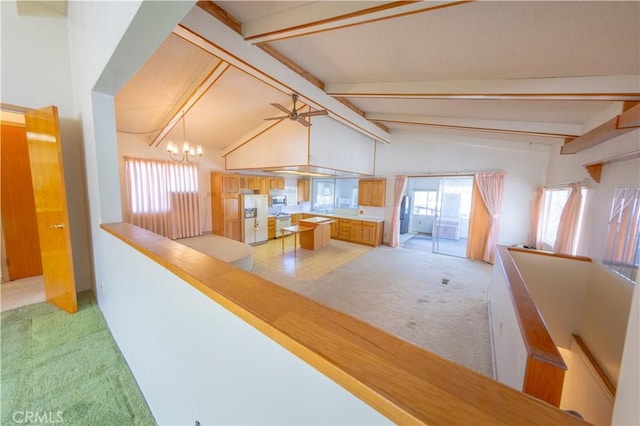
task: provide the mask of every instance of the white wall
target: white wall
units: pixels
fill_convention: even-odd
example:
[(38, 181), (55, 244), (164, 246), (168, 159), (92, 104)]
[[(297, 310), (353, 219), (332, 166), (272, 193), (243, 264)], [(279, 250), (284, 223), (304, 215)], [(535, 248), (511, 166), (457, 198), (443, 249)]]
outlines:
[(493, 351), (494, 373), (496, 380), (513, 388), (522, 391), (528, 355), (521, 332), (502, 265), (497, 256), (493, 269), (493, 276), (488, 295), (489, 317)]
[[(634, 293), (629, 320), (629, 325), (627, 331), (620, 375), (618, 384), (616, 400), (614, 404), (613, 424), (618, 425), (636, 425), (640, 424), (640, 408), (638, 403), (640, 399), (639, 385), (640, 379), (640, 341), (640, 291), (637, 284), (634, 289)], [(636, 275), (636, 282), (638, 282), (640, 275)]]
[[(378, 144), (376, 174), (388, 176), (391, 184), (387, 185), (387, 205), (393, 198), (393, 179), (391, 175), (401, 174), (412, 175), (447, 173), (467, 173), (501, 171), (506, 172), (504, 188), (502, 211), (498, 244), (510, 245), (525, 243), (528, 231), (532, 196), (535, 187), (544, 184), (550, 149), (547, 145), (521, 143), (430, 133), (413, 130), (393, 130), (393, 143), (388, 145)], [(390, 218), (393, 210), (387, 206), (385, 217), (385, 241), (389, 241)]]
[(230, 170), (247, 169), (260, 169), (270, 167), (279, 167), (293, 165), (307, 165), (309, 161), (309, 130), (298, 123), (290, 120), (283, 120), (272, 127), (226, 155), (226, 168)]
[(526, 284), (530, 294), (544, 319), (554, 343), (558, 346), (568, 349), (572, 341), (571, 333), (579, 333), (583, 316), (585, 299), (589, 287), (588, 280), (591, 273), (591, 263), (562, 258), (538, 255), (513, 251), (511, 254)]
[(329, 168), (356, 173), (373, 174), (374, 169), (376, 146), (375, 141), (350, 128), (328, 116), (312, 117), (313, 124), (310, 130), (310, 152), (309, 163), (314, 166)]
[(158, 424), (175, 425), (194, 424), (197, 419), (201, 424), (262, 424), (375, 425), (392, 423), (372, 408), (269, 338), (162, 267), (107, 233), (102, 233), (101, 242), (105, 249), (105, 263), (109, 265), (127, 265), (127, 268), (110, 268), (102, 277), (104, 286), (101, 309), (109, 321), (109, 327), (133, 372)]
[(2, 65), (1, 82), (2, 102), (28, 108), (37, 108), (53, 105), (57, 106), (59, 114), (65, 184), (68, 202), (69, 226), (71, 237), (76, 288), (80, 291), (89, 289), (92, 284), (92, 275), (85, 177), (81, 123), (81, 117), (74, 101), (70, 64), (70, 55), (67, 40), (67, 20), (62, 16), (44, 16), (40, 17), (18, 16), (15, 1), (1, 1), (1, 11)]

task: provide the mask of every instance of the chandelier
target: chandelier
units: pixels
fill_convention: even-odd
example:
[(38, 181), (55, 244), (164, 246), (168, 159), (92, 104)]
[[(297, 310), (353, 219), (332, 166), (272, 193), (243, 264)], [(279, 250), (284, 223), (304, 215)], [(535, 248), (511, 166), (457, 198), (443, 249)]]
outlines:
[(198, 162), (204, 153), (201, 145), (197, 145), (195, 148), (190, 145), (185, 136), (185, 114), (183, 113), (181, 118), (182, 122), (182, 150), (180, 153), (179, 144), (172, 141), (168, 141), (166, 149), (171, 159), (180, 162)]

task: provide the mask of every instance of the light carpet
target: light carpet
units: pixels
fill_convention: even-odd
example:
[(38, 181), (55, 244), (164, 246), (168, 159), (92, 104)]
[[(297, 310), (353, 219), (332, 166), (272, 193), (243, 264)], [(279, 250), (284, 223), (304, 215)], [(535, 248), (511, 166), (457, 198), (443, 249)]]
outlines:
[(46, 300), (44, 286), (43, 275), (25, 278), (13, 281), (5, 282), (0, 285), (0, 311), (7, 311), (18, 307), (32, 304), (42, 302)]
[[(381, 246), (377, 248), (360, 251), (356, 257), (344, 263), (340, 258), (340, 266), (311, 281), (301, 281), (282, 268), (286, 261), (265, 263), (257, 262), (254, 266), (254, 273), (326, 305), (348, 314), (487, 376), (493, 377), (492, 359), (487, 304), (487, 293), (492, 274), (492, 266), (482, 262), (406, 249)], [(347, 250), (341, 245), (349, 244), (331, 240), (331, 250)], [(322, 250), (315, 252), (300, 250), (307, 257), (319, 255)], [(443, 278), (448, 280), (447, 284), (442, 283)]]

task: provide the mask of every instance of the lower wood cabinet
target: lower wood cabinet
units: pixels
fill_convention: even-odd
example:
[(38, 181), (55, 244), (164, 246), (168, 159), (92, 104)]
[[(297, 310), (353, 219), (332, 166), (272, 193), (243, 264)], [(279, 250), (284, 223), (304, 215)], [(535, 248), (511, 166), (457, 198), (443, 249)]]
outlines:
[[(331, 238), (376, 247), (382, 244), (383, 240), (383, 232), (384, 222), (375, 222), (363, 220), (338, 218), (327, 216), (335, 220), (331, 225)], [(302, 218), (317, 216), (323, 215), (302, 214)]]
[(271, 216), (272, 217), (268, 217), (268, 239), (275, 239), (276, 237), (276, 218)]

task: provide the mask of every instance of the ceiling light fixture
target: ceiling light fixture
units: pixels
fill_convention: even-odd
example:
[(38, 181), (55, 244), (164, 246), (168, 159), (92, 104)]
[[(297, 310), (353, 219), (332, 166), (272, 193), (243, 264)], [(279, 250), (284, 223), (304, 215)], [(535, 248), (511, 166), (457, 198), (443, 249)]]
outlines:
[(181, 118), (182, 120), (182, 154), (180, 155), (178, 144), (172, 141), (168, 141), (166, 150), (173, 161), (192, 163), (190, 162), (199, 162), (199, 161), (203, 154), (203, 150), (201, 145), (197, 145), (195, 148), (189, 145), (189, 143), (186, 139), (185, 134), (185, 114), (184, 111)]

